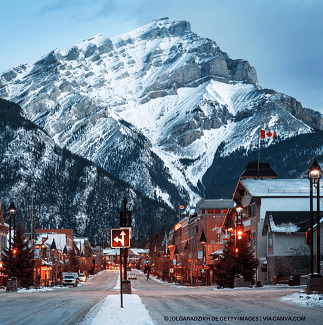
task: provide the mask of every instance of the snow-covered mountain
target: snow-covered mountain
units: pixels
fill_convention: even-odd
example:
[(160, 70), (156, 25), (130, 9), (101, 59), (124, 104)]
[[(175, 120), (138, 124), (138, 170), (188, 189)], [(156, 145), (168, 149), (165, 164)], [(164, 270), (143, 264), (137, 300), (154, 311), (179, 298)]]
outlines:
[(210, 39), (200, 37), (191, 31), (188, 21), (171, 21), (164, 17), (129, 33), (111, 39), (98, 35), (62, 52), (56, 49), (36, 62), (15, 67), (0, 75), (0, 96), (20, 104), (26, 117), (47, 131), (57, 144), (100, 165), (111, 173), (124, 180), (149, 197), (161, 199), (173, 206), (182, 199), (194, 203), (199, 199), (203, 185), (203, 177), (218, 155), (225, 157), (241, 149), (251, 151), (257, 147), (259, 130), (264, 128), (276, 131), (281, 141), (302, 134), (314, 133), (314, 129), (323, 129), (323, 119), (321, 114), (305, 108), (295, 99), (283, 94), (260, 87), (255, 69), (245, 60), (233, 60)]
[[(31, 222), (31, 215), (34, 215), (34, 228), (72, 228), (75, 236), (88, 236), (93, 243), (110, 242), (110, 229), (119, 227), (119, 213), (123, 207), (123, 199), (126, 195), (128, 201), (127, 208), (133, 212), (132, 227), (134, 240), (143, 241), (156, 232), (162, 232), (164, 228), (176, 220), (176, 212), (164, 203), (149, 199), (123, 181), (87, 160), (59, 147), (50, 137), (34, 124), (21, 116), (21, 109), (18, 105), (0, 98), (0, 200), (4, 205), (5, 211), (13, 200), (18, 210), (17, 217), (30, 232)], [(31, 210), (33, 196), (33, 214)]]

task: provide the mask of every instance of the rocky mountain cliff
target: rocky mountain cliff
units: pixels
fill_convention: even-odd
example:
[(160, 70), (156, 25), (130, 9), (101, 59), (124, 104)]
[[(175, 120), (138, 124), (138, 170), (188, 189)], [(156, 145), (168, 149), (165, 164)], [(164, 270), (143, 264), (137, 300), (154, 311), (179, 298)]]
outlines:
[[(127, 184), (93, 163), (68, 151), (57, 146), (51, 138), (34, 124), (21, 116), (21, 108), (16, 104), (0, 99), (0, 198), (4, 205), (4, 212), (13, 200), (18, 210), (17, 217), (24, 225), (26, 229), (31, 229), (31, 216), (34, 215), (34, 228), (72, 228), (76, 236), (88, 236), (92, 243), (110, 243), (110, 228), (119, 228), (119, 213), (123, 208), (123, 199), (126, 195), (128, 201), (128, 209), (133, 211), (133, 240), (142, 242), (157, 231), (162, 232), (164, 228), (175, 222), (176, 218), (176, 212), (163, 203), (147, 198)], [(33, 198), (33, 212), (32, 209), (32, 196)], [(150, 225), (154, 223), (154, 229)]]
[[(181, 201), (195, 203), (205, 191), (206, 183), (204, 179), (205, 174), (219, 157), (228, 157), (243, 149), (247, 154), (257, 147), (260, 128), (269, 128), (277, 132), (280, 141), (304, 134), (314, 134), (315, 129), (323, 130), (323, 119), (321, 114), (305, 108), (295, 99), (270, 89), (262, 89), (258, 82), (256, 70), (245, 60), (234, 60), (221, 50), (215, 41), (195, 35), (187, 21), (171, 21), (167, 18), (162, 18), (129, 33), (111, 39), (98, 35), (72, 47), (64, 52), (56, 49), (36, 62), (15, 67), (0, 75), (0, 96), (20, 104), (26, 117), (44, 129), (56, 144), (92, 161), (116, 176), (129, 183), (148, 197), (161, 199), (173, 207)], [(264, 147), (272, 145), (270, 140)]]

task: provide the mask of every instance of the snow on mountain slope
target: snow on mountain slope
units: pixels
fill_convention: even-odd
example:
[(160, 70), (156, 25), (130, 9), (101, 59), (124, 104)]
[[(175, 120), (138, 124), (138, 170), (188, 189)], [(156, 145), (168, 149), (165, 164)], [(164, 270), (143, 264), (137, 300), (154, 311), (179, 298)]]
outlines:
[(259, 130), (263, 128), (272, 128), (283, 139), (299, 134), (312, 132), (314, 127), (323, 128), (323, 117), (304, 109), (294, 98), (259, 87), (256, 70), (246, 60), (234, 60), (221, 50), (214, 41), (200, 37), (192, 32), (187, 21), (173, 21), (163, 18), (121, 36), (109, 39), (99, 35), (78, 44), (63, 52), (56, 49), (35, 63), (18, 66), (0, 75), (0, 97), (19, 103), (23, 107), (25, 116), (45, 129), (57, 144), (97, 163), (115, 175), (128, 182), (149, 197), (169, 198), (168, 203), (173, 205), (182, 198), (193, 202), (199, 199), (198, 184), (211, 164), (220, 144), (225, 143), (224, 156), (241, 147), (253, 149), (257, 146)]

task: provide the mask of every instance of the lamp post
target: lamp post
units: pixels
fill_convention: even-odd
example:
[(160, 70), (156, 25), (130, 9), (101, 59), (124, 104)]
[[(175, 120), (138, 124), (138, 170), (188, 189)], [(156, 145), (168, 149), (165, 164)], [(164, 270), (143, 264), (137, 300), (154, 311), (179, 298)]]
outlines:
[[(11, 276), (11, 271), (12, 257), (11, 240), (11, 219), (13, 216), (14, 220), (14, 225), (15, 223), (16, 209), (14, 203), (12, 202), (10, 206), (8, 211), (9, 223), (9, 279)], [(15, 231), (14, 233), (14, 242), (15, 240)]]
[(313, 246), (313, 183), (317, 185), (317, 274), (320, 275), (320, 180), (322, 171), (316, 159), (315, 159), (310, 167), (308, 175), (310, 180), (310, 257), (311, 261), (310, 270), (310, 274), (313, 275)]
[[(236, 222), (235, 241), (235, 249), (236, 267), (236, 277), (238, 274), (238, 255), (240, 256), (241, 246), (240, 244), (238, 249), (237, 245), (238, 235), (238, 229), (242, 230), (241, 229), (242, 223), (242, 219), (243, 207), (241, 202), (240, 199), (239, 199), (236, 206)], [(241, 244), (240, 240), (239, 243)]]
[[(203, 267), (201, 272), (203, 273), (203, 281), (205, 280), (204, 277), (205, 276), (204, 271), (205, 273), (204, 267), (206, 263), (206, 246), (207, 240), (203, 229), (201, 235), (199, 242), (203, 245)], [(205, 248), (205, 253), (204, 251)]]
[(179, 254), (178, 248), (179, 247), (175, 246), (175, 250), (174, 253), (176, 261), (175, 268), (175, 285), (177, 281), (177, 257)]

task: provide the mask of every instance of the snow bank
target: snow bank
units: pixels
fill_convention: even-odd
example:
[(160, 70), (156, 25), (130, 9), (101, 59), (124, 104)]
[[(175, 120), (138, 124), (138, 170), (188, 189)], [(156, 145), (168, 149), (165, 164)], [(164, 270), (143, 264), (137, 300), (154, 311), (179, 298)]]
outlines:
[(131, 294), (133, 295), (123, 295), (123, 308), (121, 308), (121, 300), (120, 295), (110, 295), (105, 298), (98, 311), (94, 309), (88, 315), (84, 321), (79, 324), (82, 325), (102, 325), (111, 324), (126, 325), (130, 324), (135, 325), (154, 325), (154, 324), (147, 310), (144, 306), (139, 296)]
[(54, 289), (65, 289), (68, 287), (62, 286), (55, 286), (53, 287), (41, 287), (35, 288), (31, 287), (30, 289), (23, 288), (19, 288), (17, 292), (20, 293), (24, 293), (37, 292), (48, 291), (52, 291)]
[(297, 293), (290, 295), (282, 297), (281, 300), (292, 303), (307, 307), (323, 307), (323, 294), (308, 294), (304, 293), (300, 292), (302, 293)]

